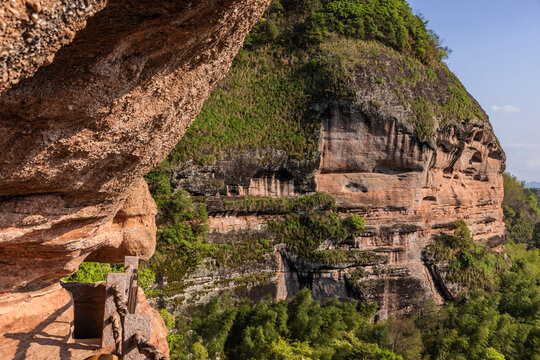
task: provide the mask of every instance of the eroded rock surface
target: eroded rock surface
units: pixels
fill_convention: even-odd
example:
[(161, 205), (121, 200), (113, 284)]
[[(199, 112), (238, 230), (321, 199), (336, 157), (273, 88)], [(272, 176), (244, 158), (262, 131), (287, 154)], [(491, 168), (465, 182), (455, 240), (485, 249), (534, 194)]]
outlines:
[[(56, 284), (31, 293), (13, 294), (4, 298), (0, 305), (0, 354), (3, 359), (24, 360), (53, 360), (64, 359), (83, 360), (97, 353), (109, 353), (113, 350), (100, 348), (101, 343), (100, 330), (103, 323), (103, 306), (105, 299), (105, 283), (99, 283), (71, 283), (62, 285)], [(167, 330), (163, 320), (157, 311), (149, 306), (143, 291), (139, 288), (138, 297), (138, 312), (152, 317), (152, 336), (150, 340), (164, 355), (168, 357), (169, 351), (166, 339)]]
[[(0, 4), (0, 192), (0, 302), (3, 306), (0, 321), (0, 333), (8, 340), (0, 341), (2, 358), (31, 358), (32, 347), (49, 346), (40, 338), (42, 330), (58, 336), (54, 340), (65, 344), (71, 335), (64, 331), (73, 317), (68, 293), (54, 284), (62, 277), (75, 272), (83, 259), (106, 262), (120, 262), (126, 254), (149, 258), (155, 247), (155, 206), (142, 177), (165, 157), (176, 143), (199, 111), (208, 94), (228, 69), (247, 32), (268, 5), (269, 0), (168, 1), (78, 0), (14, 0)], [(58, 333), (41, 326), (53, 314), (63, 324)], [(47, 357), (56, 359), (65, 357), (70, 348), (57, 347)], [(165, 330), (159, 327), (156, 341), (166, 349)]]
[(76, 32), (86, 27), (86, 20), (104, 8), (106, 0), (79, 0), (75, 1), (57, 0), (16, 0), (5, 2), (0, 10), (0, 38), (1, 42), (0, 55), (0, 93), (23, 79), (33, 75), (40, 66), (46, 66), (51, 64), (57, 51), (63, 46), (70, 43), (75, 36)]
[[(250, 26), (261, 14), (268, 2), (264, 0), (229, 1), (110, 1), (106, 8), (88, 20), (86, 27), (77, 34), (71, 44), (56, 53), (54, 62), (0, 95), (0, 136), (3, 140), (0, 146), (0, 261), (3, 267), (0, 279), (0, 290), (5, 292), (29, 285), (47, 284), (75, 271), (82, 260), (104, 246), (131, 249), (138, 245), (121, 244), (109, 236), (106, 227), (121, 227), (127, 223), (122, 212), (114, 219), (131, 190), (152, 167), (159, 163), (183, 134), (217, 81), (223, 76)], [(152, 236), (153, 223), (142, 224), (144, 237)], [(127, 242), (138, 237), (124, 230), (122, 237)], [(121, 261), (123, 254), (119, 249), (120, 258), (105, 257), (103, 261)], [(145, 215), (151, 216), (155, 210), (141, 204), (148, 211)], [(4, 11), (9, 11), (14, 5), (6, 3)], [(147, 257), (152, 251), (148, 249), (141, 252)], [(65, 30), (57, 29), (58, 37)], [(91, 259), (100, 260), (96, 254)]]
[[(505, 168), (505, 157), (485, 114), (452, 74), (443, 66), (435, 68), (432, 78), (396, 81), (394, 76), (402, 66), (399, 55), (387, 56), (382, 52), (377, 56), (367, 55), (357, 63), (352, 81), (355, 92), (354, 99), (339, 101), (322, 100), (312, 103), (306, 114), (320, 122), (319, 151), (314, 158), (299, 160), (282, 149), (241, 149), (224, 153), (213, 165), (182, 164), (174, 173), (171, 183), (196, 195), (204, 195), (211, 216), (209, 241), (214, 242), (237, 242), (269, 236), (266, 224), (268, 213), (227, 210), (223, 203), (246, 196), (259, 196), (272, 198), (295, 197), (316, 192), (325, 193), (335, 198), (342, 215), (359, 214), (367, 223), (364, 234), (345, 244), (339, 244), (339, 249), (352, 252), (372, 252), (384, 260), (376, 264), (338, 264), (334, 267), (311, 264), (280, 249), (268, 255), (258, 268), (249, 267), (254, 275), (260, 276), (264, 285), (273, 284), (272, 294), (281, 294), (277, 298), (289, 297), (303, 285), (311, 288), (315, 298), (326, 300), (330, 298), (360, 298), (379, 302), (379, 316), (407, 314), (426, 299), (433, 298), (440, 304), (445, 297), (441, 280), (431, 273), (422, 258), (422, 250), (441, 232), (452, 233), (455, 220), (465, 220), (476, 240), (495, 248), (504, 241), (504, 226), (501, 206), (503, 195), (502, 173)], [(414, 124), (416, 114), (413, 105), (419, 98), (437, 109), (453, 106), (476, 109), (467, 119), (454, 118), (448, 113), (433, 119), (430, 136), (420, 139)], [(206, 277), (227, 290), (237, 289), (227, 269), (206, 272)], [(188, 289), (188, 296), (212, 291), (199, 285), (194, 291)], [(445, 106), (455, 99), (457, 89), (461, 89), (461, 102)], [(259, 285), (254, 281), (246, 287), (256, 290)], [(249, 274), (236, 271), (235, 276), (245, 277)], [(329, 244), (321, 249), (330, 250), (335, 245)], [(292, 294), (282, 290), (291, 288)], [(379, 80), (382, 73), (387, 78)]]

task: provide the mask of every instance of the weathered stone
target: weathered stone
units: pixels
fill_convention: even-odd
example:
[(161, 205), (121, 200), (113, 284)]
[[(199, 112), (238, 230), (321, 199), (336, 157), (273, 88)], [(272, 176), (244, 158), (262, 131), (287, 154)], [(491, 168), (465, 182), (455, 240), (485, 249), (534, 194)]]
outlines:
[(168, 330), (166, 326), (162, 317), (158, 311), (151, 307), (143, 291), (139, 287), (138, 296), (138, 306), (137, 313), (145, 314), (151, 317), (151, 326), (152, 330), (151, 334), (150, 343), (157, 347), (162, 354), (168, 358), (169, 356), (169, 349), (167, 339)]
[[(418, 140), (410, 120), (414, 115), (411, 106), (403, 103), (394, 90), (391, 82), (377, 84), (373, 73), (380, 69), (360, 62), (355, 70), (354, 85), (357, 98), (353, 101), (321, 101), (311, 105), (308, 115), (321, 122), (320, 140), (318, 153), (311, 159), (297, 160), (284, 150), (268, 149), (240, 149), (223, 154), (214, 164), (200, 167), (189, 163), (174, 171), (173, 184), (194, 194), (206, 196), (210, 218), (209, 241), (222, 243), (240, 241), (246, 236), (268, 232), (266, 224), (269, 217), (281, 215), (261, 212), (234, 212), (224, 209), (224, 201), (237, 199), (241, 196), (294, 197), (318, 191), (334, 197), (343, 215), (357, 214), (364, 218), (367, 224), (363, 235), (340, 246), (345, 251), (372, 251), (386, 260), (378, 264), (361, 264), (345, 263), (330, 267), (322, 264), (314, 264), (282, 251), (284, 258), (270, 256), (267, 262), (247, 266), (255, 274), (268, 274), (267, 280), (278, 289), (279, 298), (291, 297), (284, 289), (312, 288), (315, 299), (327, 300), (332, 297), (369, 299), (379, 302), (381, 318), (390, 315), (405, 315), (427, 298), (433, 298), (440, 304), (445, 296), (439, 278), (433, 276), (422, 260), (422, 250), (441, 232), (452, 233), (454, 220), (465, 220), (476, 240), (490, 246), (502, 244), (505, 233), (501, 206), (503, 194), (502, 172), (505, 168), (505, 156), (487, 119), (475, 118), (440, 129), (435, 125), (433, 137), (422, 141)], [(188, 287), (183, 295), (189, 304), (206, 288), (204, 281), (211, 287), (233, 291), (237, 287), (232, 281), (225, 286), (220, 282), (229, 278), (229, 271), (220, 267), (219, 271), (199, 270), (186, 281), (195, 281), (196, 287)], [(452, 80), (441, 73), (437, 81), (425, 81), (403, 91), (415, 92), (413, 99), (421, 94), (434, 102), (442, 101)], [(362, 292), (347, 286), (346, 279), (358, 267), (366, 271)], [(396, 66), (395, 59), (384, 59), (389, 72)], [(288, 276), (280, 274), (284, 260), (287, 265)], [(236, 271), (237, 276), (250, 276), (247, 272)], [(263, 154), (274, 159), (270, 162), (264, 160)], [(367, 106), (370, 102), (381, 106)], [(200, 296), (198, 302), (208, 298)]]
[[(205, 98), (228, 69), (247, 32), (268, 4), (269, 0), (179, 1), (134, 1), (112, 0), (98, 13), (104, 4), (93, 2), (94, 11), (81, 16), (95, 14), (75, 37), (75, 31), (83, 27), (50, 26), (74, 42), (56, 52), (54, 62), (0, 95), (0, 154), (0, 260), (4, 265), (0, 280), (0, 292), (10, 291), (31, 284), (47, 284), (75, 271), (82, 260), (87, 258), (98, 261), (121, 261), (126, 252), (148, 257), (152, 251), (155, 227), (151, 220), (156, 210), (150, 203), (147, 190), (143, 189), (141, 177), (159, 163), (177, 142), (200, 109)], [(142, 202), (134, 207), (148, 210), (126, 218), (133, 202)], [(42, 14), (61, 10), (42, 0)], [(141, 196), (129, 197), (135, 187)]]
[(113, 322), (112, 318), (117, 312), (117, 308), (113, 294), (112, 288), (115, 286), (121, 297), (121, 300), (125, 303), (128, 298), (129, 284), (130, 274), (122, 273), (111, 273), (107, 275), (105, 300), (104, 304), (103, 329), (101, 344), (102, 348), (108, 349), (110, 348), (114, 348), (115, 340), (113, 333)]
[[(92, 10), (84, 13), (68, 11), (65, 2), (60, 0), (16, 0), (3, 3), (0, 7), (0, 24), (3, 24), (0, 39), (3, 48), (12, 50), (5, 60), (6, 74), (0, 81), (0, 93), (35, 73), (39, 67), (46, 64), (47, 59), (54, 55), (62, 46), (71, 42), (76, 32), (84, 28), (88, 19), (95, 14), (103, 9), (106, 4), (105, 0), (86, 0)], [(28, 42), (26, 34), (31, 32), (36, 40)]]
[[(114, 343), (106, 349), (101, 347), (101, 334), (96, 339), (85, 339), (90, 335), (95, 335), (99, 316), (99, 329), (102, 325), (102, 316), (98, 315), (103, 309), (105, 290), (104, 283), (64, 283), (63, 288), (58, 284), (38, 290), (22, 293), (15, 293), (3, 297), (0, 303), (0, 359), (29, 360), (52, 360), (65, 359), (82, 360), (96, 353), (110, 353), (114, 348)], [(168, 358), (168, 348), (166, 340), (167, 330), (163, 321), (158, 312), (150, 307), (142, 289), (138, 289), (138, 307), (137, 312), (151, 319), (152, 335), (151, 342)]]
[(123, 359), (128, 360), (146, 360), (147, 358), (145, 355), (140, 353), (134, 341), (134, 336), (137, 334), (146, 340), (149, 340), (152, 331), (151, 327), (152, 323), (152, 319), (150, 316), (142, 314), (128, 314), (125, 318), (124, 322), (123, 343)]
[(74, 315), (73, 303), (70, 293), (57, 284), (43, 289), (24, 293), (16, 293), (3, 297), (0, 301), (0, 358), (17, 360), (32, 359), (60, 359), (70, 353), (72, 348), (70, 344)]

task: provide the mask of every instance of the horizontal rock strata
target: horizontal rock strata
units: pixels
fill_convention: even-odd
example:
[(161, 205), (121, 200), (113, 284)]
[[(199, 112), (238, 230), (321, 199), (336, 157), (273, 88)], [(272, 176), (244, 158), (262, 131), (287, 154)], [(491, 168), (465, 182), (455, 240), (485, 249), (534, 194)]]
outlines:
[[(341, 250), (356, 252), (369, 251), (379, 255), (386, 260), (379, 264), (345, 264), (327, 267), (317, 267), (279, 250), (258, 268), (250, 268), (253, 274), (266, 274), (265, 283), (273, 283), (272, 293), (287, 298), (295, 293), (283, 293), (280, 289), (297, 289), (306, 285), (313, 290), (315, 297), (324, 300), (331, 298), (360, 298), (379, 302), (379, 316), (404, 315), (430, 297), (441, 303), (445, 297), (440, 279), (433, 276), (422, 260), (422, 250), (441, 232), (452, 233), (455, 220), (465, 220), (476, 240), (495, 247), (505, 240), (501, 206), (503, 194), (502, 173), (505, 169), (504, 156), (488, 122), (474, 121), (438, 131), (430, 142), (420, 142), (403, 120), (404, 115), (390, 111), (393, 99), (384, 92), (380, 101), (389, 105), (378, 110), (358, 102), (328, 102), (315, 105), (322, 121), (318, 158), (301, 161), (291, 158), (283, 150), (268, 150), (265, 154), (274, 156), (274, 161), (265, 163), (262, 150), (247, 150), (232, 154), (225, 154), (212, 165), (201, 167), (186, 165), (174, 172), (173, 184), (196, 195), (205, 195), (210, 215), (210, 242), (234, 242), (267, 232), (267, 219), (281, 214), (226, 210), (225, 202), (248, 196), (279, 198), (296, 197), (315, 192), (325, 193), (336, 199), (340, 211), (343, 215), (358, 214), (366, 220), (365, 233), (350, 243), (340, 245)], [(354, 284), (354, 273), (357, 269), (362, 271), (362, 278)], [(207, 271), (207, 277), (221, 279), (218, 273)], [(283, 269), (286, 262), (287, 274), (272, 269)], [(234, 282), (229, 282), (228, 290), (235, 290)], [(287, 278), (286, 287), (280, 283)], [(365, 96), (373, 96), (366, 90)]]

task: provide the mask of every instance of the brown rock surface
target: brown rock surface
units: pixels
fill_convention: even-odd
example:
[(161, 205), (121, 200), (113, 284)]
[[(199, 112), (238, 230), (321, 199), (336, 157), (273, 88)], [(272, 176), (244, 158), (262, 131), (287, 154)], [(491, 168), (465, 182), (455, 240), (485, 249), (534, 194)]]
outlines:
[[(155, 206), (141, 177), (160, 162), (176, 143), (199, 111), (206, 97), (227, 70), (251, 25), (261, 16), (270, 0), (165, 1), (12, 0), (0, 6), (0, 183), (0, 358), (78, 359), (95, 352), (97, 345), (69, 345), (73, 308), (69, 293), (55, 284), (63, 276), (74, 272), (85, 258), (106, 262), (120, 262), (126, 254), (149, 258), (155, 246)], [(164, 327), (153, 312), (158, 344), (167, 351)]]
[(163, 319), (158, 311), (151, 307), (146, 298), (142, 290), (139, 287), (138, 298), (138, 304), (140, 313), (151, 316), (151, 322), (152, 334), (150, 342), (160, 350), (162, 354), (168, 358), (169, 354), (169, 349), (167, 339), (168, 330), (165, 324)]
[[(139, 178), (160, 162), (182, 135), (199, 110), (210, 91), (227, 70), (246, 33), (268, 4), (268, 0), (174, 1), (114, 1), (109, 1), (106, 8), (87, 21), (86, 27), (77, 34), (71, 44), (57, 51), (54, 62), (0, 95), (0, 154), (0, 261), (2, 268), (0, 291), (4, 292), (30, 285), (47, 284), (75, 271), (82, 260), (94, 252), (93, 260), (120, 261), (126, 251), (139, 247), (130, 240), (141, 240), (152, 238), (153, 224), (142, 219), (156, 210), (143, 204), (135, 206), (150, 211), (128, 221), (129, 212), (121, 212), (113, 219), (134, 186), (142, 190)], [(116, 259), (110, 254), (99, 260), (99, 247), (119, 248)], [(147, 257), (153, 244), (140, 244), (147, 249), (136, 250)], [(14, 66), (29, 75), (33, 66)], [(59, 37), (65, 31), (49, 23)], [(128, 230), (134, 225), (143, 230), (142, 239), (137, 230)], [(8, 12), (11, 4), (4, 3), (3, 9)], [(16, 40), (17, 31), (7, 37)]]
[(85, 260), (113, 263), (127, 255), (137, 256), (143, 259), (147, 259), (151, 257), (155, 249), (155, 236), (156, 232), (155, 217), (157, 210), (155, 203), (148, 190), (148, 186), (142, 177), (134, 185), (129, 194), (122, 207), (116, 214), (113, 219), (99, 229), (96, 236), (102, 239), (98, 249), (89, 255)]
[[(505, 231), (501, 206), (503, 194), (502, 174), (504, 170), (503, 153), (492, 148), (495, 141), (491, 128), (486, 125), (472, 124), (461, 129), (438, 133), (435, 148), (418, 142), (394, 121), (379, 117), (376, 121), (354, 107), (346, 108), (335, 107), (323, 125), (321, 163), (315, 178), (317, 190), (334, 196), (344, 212), (358, 214), (365, 218), (368, 225), (366, 235), (356, 239), (354, 248), (361, 250), (372, 250), (390, 253), (386, 267), (394, 270), (390, 273), (371, 277), (367, 281), (372, 293), (367, 297), (380, 303), (382, 313), (400, 314), (408, 311), (409, 307), (426, 293), (430, 297), (440, 298), (439, 294), (422, 260), (422, 250), (439, 232), (452, 232), (454, 220), (465, 220), (476, 240), (492, 244), (501, 243)], [(404, 300), (413, 295), (417, 300)]]
[[(29, 359), (42, 360), (51, 359), (69, 359), (72, 354), (73, 349), (79, 347), (71, 343), (71, 333), (73, 325), (74, 315), (73, 303), (70, 293), (57, 284), (46, 288), (28, 293), (21, 293), (2, 298), (0, 302), (0, 358), (5, 359), (12, 359), (16, 360)], [(88, 350), (92, 352), (98, 347), (90, 345)]]
[[(442, 63), (429, 68), (433, 76), (428, 76), (426, 66), (381, 45), (362, 43), (358, 45), (359, 58), (350, 79), (352, 96), (338, 100), (324, 98), (316, 99), (305, 109), (306, 123), (319, 125), (311, 136), (319, 140), (319, 152), (312, 159), (298, 158), (283, 149), (237, 149), (223, 153), (214, 164), (199, 166), (193, 163), (183, 164), (173, 171), (172, 184), (196, 195), (204, 195), (211, 216), (209, 240), (213, 242), (241, 242), (271, 236), (266, 225), (267, 216), (281, 216), (269, 210), (265, 213), (264, 204), (255, 212), (242, 207), (233, 212), (223, 204), (246, 195), (274, 198), (295, 197), (316, 192), (325, 193), (336, 199), (341, 214), (357, 214), (366, 219), (365, 234), (344, 244), (323, 244), (318, 250), (330, 250), (337, 247), (350, 253), (374, 252), (382, 262), (375, 264), (339, 264), (325, 267), (305, 261), (280, 249), (275, 249), (283, 257), (271, 257), (251, 270), (253, 274), (275, 274), (272, 278), (280, 298), (291, 296), (283, 289), (311, 288), (315, 298), (326, 300), (332, 297), (376, 300), (380, 306), (379, 316), (407, 314), (427, 298), (433, 298), (440, 303), (445, 296), (441, 279), (432, 275), (422, 258), (422, 251), (440, 232), (452, 232), (455, 220), (465, 220), (475, 239), (493, 247), (503, 243), (505, 231), (501, 206), (503, 195), (502, 173), (505, 168), (505, 155), (496, 138), (487, 116), (454, 75)], [(220, 269), (221, 273), (206, 271), (207, 279), (215, 279), (227, 272)], [(424, 136), (419, 133), (418, 121), (423, 115), (429, 120), (423, 124)], [(355, 270), (362, 274), (359, 287), (353, 284)], [(418, 102), (424, 103), (430, 110), (419, 114)]]
[(40, 66), (48, 66), (53, 60), (56, 52), (63, 46), (70, 43), (77, 32), (85, 27), (87, 19), (104, 8), (106, 0), (79, 0), (75, 1), (55, 0), (14, 0), (3, 2), (0, 8), (0, 93), (23, 79), (33, 75)]

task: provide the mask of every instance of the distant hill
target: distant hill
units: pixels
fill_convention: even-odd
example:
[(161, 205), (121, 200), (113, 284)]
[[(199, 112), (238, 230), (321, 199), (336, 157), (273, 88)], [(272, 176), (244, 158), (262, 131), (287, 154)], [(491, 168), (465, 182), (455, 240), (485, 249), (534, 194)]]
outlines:
[(532, 181), (534, 182), (528, 182), (525, 184), (525, 188), (540, 188), (540, 182), (536, 181)]

